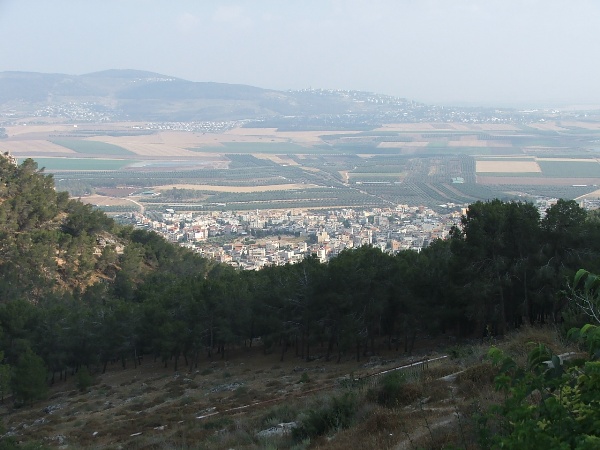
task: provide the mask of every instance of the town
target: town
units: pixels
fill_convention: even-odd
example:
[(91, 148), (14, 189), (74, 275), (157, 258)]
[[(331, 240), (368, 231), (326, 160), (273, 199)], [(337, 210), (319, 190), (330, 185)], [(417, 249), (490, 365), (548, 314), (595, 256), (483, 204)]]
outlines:
[[(405, 250), (420, 251), (436, 239), (445, 239), (454, 225), (458, 225), (467, 205), (450, 204), (444, 205), (445, 212), (440, 213), (423, 206), (398, 205), (394, 208), (307, 210), (302, 209), (206, 212), (177, 212), (173, 209), (166, 209), (163, 213), (149, 212), (145, 214), (135, 212), (116, 216), (120, 221), (133, 224), (137, 227), (155, 231), (169, 241), (185, 246), (206, 257), (245, 270), (257, 270), (270, 265), (294, 264), (311, 255), (316, 255), (322, 263), (338, 255), (341, 251), (367, 245), (371, 245), (392, 254)], [(535, 203), (542, 216), (557, 199), (537, 198)], [(598, 208), (596, 204), (582, 202), (581, 206), (588, 208)]]

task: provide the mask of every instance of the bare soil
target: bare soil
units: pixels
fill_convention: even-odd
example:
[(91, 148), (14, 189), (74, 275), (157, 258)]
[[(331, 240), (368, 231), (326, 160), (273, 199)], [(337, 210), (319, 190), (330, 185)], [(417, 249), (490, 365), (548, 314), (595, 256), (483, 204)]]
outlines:
[[(293, 347), (286, 352), (282, 362), (279, 350), (266, 355), (260, 346), (240, 348), (202, 360), (198, 367), (188, 367), (182, 360), (176, 372), (172, 361), (165, 365), (146, 356), (140, 366), (123, 369), (119, 362), (110, 366), (105, 374), (96, 372), (94, 384), (84, 393), (76, 389), (73, 376), (52, 386), (48, 399), (20, 409), (13, 409), (9, 398), (0, 409), (0, 416), (8, 433), (18, 440), (37, 440), (51, 447), (82, 449), (112, 448), (117, 449), (247, 449), (280, 448), (346, 450), (356, 449), (477, 448), (474, 424), (468, 417), (504, 400), (502, 394), (492, 389), (496, 369), (484, 358), (491, 345), (499, 346), (521, 364), (525, 363), (532, 342), (544, 343), (555, 355), (572, 350), (551, 328), (526, 328), (512, 333), (504, 339), (450, 345), (454, 359), (444, 358), (432, 361), (441, 354), (435, 351), (451, 344), (448, 340), (423, 340), (424, 345), (412, 358), (381, 346), (378, 355), (357, 361), (348, 354), (338, 363), (325, 361), (320, 346), (313, 349), (314, 360), (308, 362), (296, 356)], [(301, 420), (321, 405), (331, 395), (341, 396), (345, 392), (351, 392), (363, 399), (356, 405), (354, 426), (346, 429), (334, 429), (323, 436), (301, 442), (295, 441), (289, 436), (262, 438), (259, 433), (266, 429), (277, 428), (279, 423)], [(432, 359), (427, 368), (404, 372), (409, 376), (395, 407), (387, 408), (374, 402), (372, 393), (383, 373), (425, 357)]]
[[(58, 381), (51, 387), (48, 399), (27, 407), (13, 409), (9, 398), (0, 408), (0, 412), (6, 431), (18, 438), (38, 440), (48, 445), (66, 448), (185, 448), (212, 439), (217, 431), (234, 421), (256, 421), (270, 408), (293, 403), (306, 404), (308, 398), (337, 390), (340, 380), (368, 375), (414, 360), (396, 352), (387, 352), (382, 356), (357, 362), (348, 356), (338, 364), (319, 358), (309, 363), (295, 356), (293, 349), (288, 350), (282, 363), (279, 351), (265, 355), (261, 347), (232, 350), (224, 359), (218, 355), (202, 360), (198, 367), (185, 366), (183, 360), (179, 361), (180, 367), (175, 372), (173, 360), (167, 366), (146, 356), (136, 369), (130, 360), (126, 369), (122, 368), (120, 362), (109, 366), (105, 374), (100, 374), (101, 367), (91, 368), (96, 380), (86, 393), (76, 390), (75, 377), (70, 374), (67, 381)], [(302, 383), (301, 378), (305, 372), (310, 382)], [(178, 441), (182, 447), (168, 447)], [(213, 448), (222, 448), (218, 442)]]
[(499, 173), (501, 172), (506, 173), (541, 173), (541, 169), (536, 161), (527, 161), (511, 160), (501, 161), (479, 160), (476, 163), (476, 173)]

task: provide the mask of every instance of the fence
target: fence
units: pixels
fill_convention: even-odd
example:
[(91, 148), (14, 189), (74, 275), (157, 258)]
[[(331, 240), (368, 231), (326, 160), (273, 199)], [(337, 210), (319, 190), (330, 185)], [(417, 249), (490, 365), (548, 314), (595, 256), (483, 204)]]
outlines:
[(427, 358), (408, 364), (365, 376), (354, 380), (356, 383), (366, 387), (373, 387), (380, 382), (382, 376), (392, 372), (401, 371), (408, 378), (418, 378), (433, 365), (449, 357), (446, 355), (434, 358)]

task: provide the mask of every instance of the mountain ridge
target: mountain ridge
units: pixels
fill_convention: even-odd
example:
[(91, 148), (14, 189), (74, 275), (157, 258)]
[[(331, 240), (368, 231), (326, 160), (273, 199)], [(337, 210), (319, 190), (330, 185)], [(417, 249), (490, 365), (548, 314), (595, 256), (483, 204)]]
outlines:
[(81, 75), (51, 74), (12, 71), (0, 72), (0, 112), (10, 110), (20, 116), (35, 115), (38, 110), (51, 106), (72, 103), (84, 103), (111, 110), (115, 120), (133, 120), (174, 121), (260, 119), (290, 116), (309, 116), (355, 114), (380, 114), (390, 111), (397, 111), (410, 102), (395, 97), (379, 96), (388, 99), (388, 103), (364, 101), (372, 94), (356, 91), (352, 96), (346, 91), (323, 90), (281, 91), (242, 84), (233, 84), (214, 82), (196, 82), (158, 73), (128, 69), (110, 69)]

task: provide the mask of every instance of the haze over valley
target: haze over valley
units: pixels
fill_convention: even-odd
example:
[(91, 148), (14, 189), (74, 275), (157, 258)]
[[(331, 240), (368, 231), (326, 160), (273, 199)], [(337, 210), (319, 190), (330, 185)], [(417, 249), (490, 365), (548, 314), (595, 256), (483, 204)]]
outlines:
[(600, 89), (597, 83), (600, 2), (552, 0), (308, 0), (300, 2), (229, 0), (216, 2), (127, 0), (33, 2), (10, 0), (0, 2), (0, 181), (0, 449), (295, 449), (599, 449), (600, 261)]

